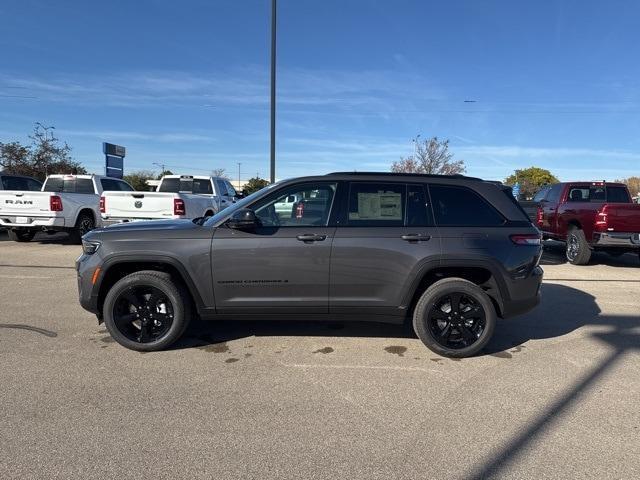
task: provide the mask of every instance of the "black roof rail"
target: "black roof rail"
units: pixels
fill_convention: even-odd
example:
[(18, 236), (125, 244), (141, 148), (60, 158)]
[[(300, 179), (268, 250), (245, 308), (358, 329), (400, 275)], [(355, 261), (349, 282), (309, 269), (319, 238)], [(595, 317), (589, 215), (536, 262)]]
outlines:
[(342, 172), (333, 172), (326, 174), (326, 176), (341, 175), (371, 176), (414, 176), (424, 178), (440, 178), (459, 179), (479, 181), (486, 181), (480, 178), (467, 176), (460, 174), (445, 175), (439, 174), (406, 173), (398, 172), (377, 172), (355, 171), (344, 171)]

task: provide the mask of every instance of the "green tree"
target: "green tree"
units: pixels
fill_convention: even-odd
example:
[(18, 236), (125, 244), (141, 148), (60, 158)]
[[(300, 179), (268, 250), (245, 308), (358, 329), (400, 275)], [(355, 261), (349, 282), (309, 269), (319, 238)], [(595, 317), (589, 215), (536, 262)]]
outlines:
[(157, 177), (153, 171), (145, 170), (139, 170), (123, 176), (123, 179), (131, 185), (135, 190), (140, 191), (149, 191), (149, 186), (147, 180), (155, 179)]
[(393, 162), (391, 168), (391, 172), (405, 173), (443, 174), (444, 175), (463, 174), (466, 170), (464, 160), (453, 160), (453, 153), (449, 153), (449, 140), (444, 140), (440, 141), (437, 136), (427, 139), (421, 139), (419, 135), (411, 141), (414, 143), (414, 153), (409, 156)]
[(520, 193), (521, 197), (528, 199), (532, 198), (541, 187), (548, 184), (558, 183), (559, 181), (550, 171), (542, 168), (532, 166), (532, 167), (517, 170), (511, 175), (505, 179), (504, 183), (511, 186), (515, 185), (517, 181), (520, 186)]
[(0, 165), (5, 172), (30, 176), (43, 180), (50, 174), (86, 174), (86, 169), (71, 157), (71, 148), (66, 142), (62, 143), (52, 133), (52, 127), (45, 127), (36, 122), (33, 133), (29, 137), (32, 141), (31, 146), (24, 146), (18, 142), (0, 143)]
[(269, 185), (269, 183), (267, 180), (257, 177), (253, 177), (247, 181), (247, 182), (244, 186), (244, 192), (248, 195), (253, 193)]

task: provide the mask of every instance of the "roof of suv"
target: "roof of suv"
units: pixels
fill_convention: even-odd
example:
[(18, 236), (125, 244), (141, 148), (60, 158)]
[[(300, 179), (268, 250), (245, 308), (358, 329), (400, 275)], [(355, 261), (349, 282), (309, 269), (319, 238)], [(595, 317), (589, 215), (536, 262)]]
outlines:
[(360, 176), (403, 177), (435, 178), (468, 180), (483, 181), (483, 179), (475, 177), (471, 177), (459, 174), (450, 175), (430, 174), (413, 173), (391, 172), (364, 172), (355, 171), (351, 172), (334, 172), (326, 174), (326, 176)]

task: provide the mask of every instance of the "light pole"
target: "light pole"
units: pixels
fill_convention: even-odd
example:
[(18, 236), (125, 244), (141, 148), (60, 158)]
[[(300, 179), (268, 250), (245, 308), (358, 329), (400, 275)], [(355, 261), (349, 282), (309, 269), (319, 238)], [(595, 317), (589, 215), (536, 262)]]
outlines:
[(156, 162), (151, 163), (161, 168), (161, 174), (159, 175), (163, 176), (165, 171), (165, 164), (161, 164)]
[(238, 168), (238, 190), (242, 189), (241, 188), (241, 162), (237, 162)]
[(276, 106), (275, 102), (276, 90), (276, 24), (277, 0), (271, 0), (271, 70), (270, 115), (270, 179), (271, 183), (275, 183), (275, 136)]

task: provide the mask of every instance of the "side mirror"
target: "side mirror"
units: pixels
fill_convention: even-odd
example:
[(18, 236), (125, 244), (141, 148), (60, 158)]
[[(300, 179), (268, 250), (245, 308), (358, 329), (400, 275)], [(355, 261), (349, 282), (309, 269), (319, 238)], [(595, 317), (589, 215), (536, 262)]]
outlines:
[(247, 208), (246, 208), (235, 211), (228, 220), (227, 223), (228, 226), (233, 229), (244, 230), (249, 230), (253, 229), (257, 227), (259, 223), (254, 211)]

